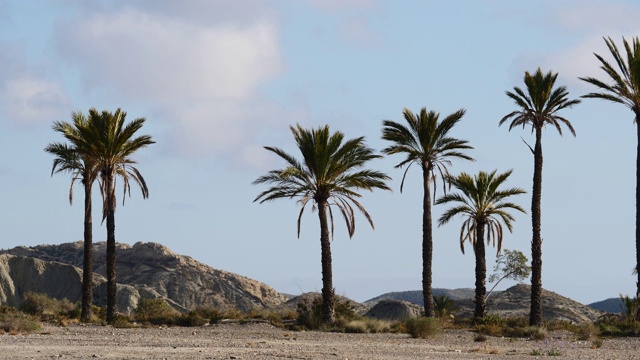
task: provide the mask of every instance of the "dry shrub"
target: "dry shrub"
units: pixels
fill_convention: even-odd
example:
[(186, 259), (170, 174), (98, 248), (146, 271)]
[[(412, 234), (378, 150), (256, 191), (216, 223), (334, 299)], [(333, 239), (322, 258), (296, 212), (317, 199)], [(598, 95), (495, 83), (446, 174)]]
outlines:
[(175, 324), (180, 314), (162, 299), (149, 299), (141, 298), (135, 311), (135, 318), (139, 321), (157, 325), (160, 324)]
[(18, 311), (17, 309), (5, 306), (0, 307), (0, 331), (14, 335), (21, 333), (30, 333), (41, 329), (41, 325), (40, 323), (35, 316), (26, 314)]
[(345, 332), (348, 333), (367, 333), (367, 327), (366, 323), (362, 320), (355, 320), (346, 324), (345, 328)]
[(545, 328), (541, 327), (531, 327), (529, 330), (530, 334), (529, 337), (535, 340), (543, 340), (548, 336), (547, 331)]
[(597, 335), (597, 330), (594, 324), (590, 323), (584, 323), (579, 325), (578, 326), (577, 324), (575, 333), (576, 332), (578, 340), (588, 340)]
[(604, 342), (603, 339), (599, 338), (592, 340), (591, 347), (592, 349), (596, 349), (601, 348)]
[(380, 333), (389, 332), (391, 329), (391, 323), (382, 320), (367, 318), (363, 318), (358, 320), (353, 320), (345, 325), (344, 331), (348, 333)]
[(433, 318), (420, 317), (418, 318), (409, 318), (403, 321), (400, 330), (409, 334), (413, 338), (420, 338), (425, 339), (434, 337), (442, 332), (440, 325), (437, 319)]
[(57, 318), (74, 318), (79, 317), (79, 307), (71, 302), (67, 299), (54, 299), (45, 294), (41, 293), (27, 292), (24, 297), (19, 307), (20, 310), (28, 314), (40, 316), (43, 320), (53, 320)]

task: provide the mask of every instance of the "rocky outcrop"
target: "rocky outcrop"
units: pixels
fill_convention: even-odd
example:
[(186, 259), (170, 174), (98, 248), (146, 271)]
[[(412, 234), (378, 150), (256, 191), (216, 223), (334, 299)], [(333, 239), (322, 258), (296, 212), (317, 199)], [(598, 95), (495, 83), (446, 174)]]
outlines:
[[(72, 265), (51, 261), (45, 261), (31, 257), (2, 254), (0, 258), (0, 304), (16, 307), (20, 305), (26, 293), (43, 293), (53, 298), (66, 299), (74, 303), (81, 301), (82, 275), (82, 270)], [(118, 284), (117, 310), (128, 314), (134, 310), (140, 297), (139, 292), (131, 286)], [(101, 306), (106, 306), (106, 279), (99, 275), (94, 275), (94, 305)]]
[(60, 263), (48, 262), (33, 258), (3, 254), (0, 258), (0, 303), (16, 307), (20, 305), (24, 295), (29, 292), (45, 293), (56, 298), (66, 298), (73, 302), (78, 301), (81, 296), (81, 289), (82, 273), (78, 268)]
[(419, 316), (421, 311), (420, 307), (418, 305), (408, 302), (399, 300), (385, 299), (377, 302), (370, 310), (365, 313), (366, 317), (389, 321), (396, 321)]
[[(130, 309), (132, 303), (137, 304), (139, 297), (152, 298), (163, 298), (176, 309), (183, 311), (201, 306), (213, 306), (219, 308), (235, 307), (244, 310), (255, 308), (271, 308), (283, 303), (286, 299), (272, 288), (260, 282), (232, 273), (212, 268), (189, 257), (176, 254), (160, 243), (138, 243), (134, 245), (118, 244), (116, 252), (116, 269), (122, 303), (118, 310)], [(1, 252), (10, 254), (67, 264), (75, 267), (76, 274), (74, 278), (81, 279), (83, 255), (83, 242), (76, 242), (57, 245), (44, 245), (33, 247), (19, 247)], [(103, 280), (106, 273), (106, 243), (94, 243), (94, 270)], [(68, 281), (66, 276), (60, 276), (50, 285), (54, 287)], [(95, 298), (102, 297), (103, 290), (98, 283)], [(78, 287), (78, 300), (80, 295)]]
[[(574, 323), (581, 323), (597, 320), (602, 314), (601, 312), (558, 294), (542, 289), (542, 300), (543, 318), (549, 320), (562, 320)], [(497, 294), (492, 294), (488, 299), (486, 308), (487, 314), (497, 314), (503, 317), (528, 317), (530, 309), (531, 285), (519, 284)], [(474, 309), (474, 301), (471, 299), (466, 299), (455, 302), (459, 309), (456, 315), (466, 317), (472, 317)]]

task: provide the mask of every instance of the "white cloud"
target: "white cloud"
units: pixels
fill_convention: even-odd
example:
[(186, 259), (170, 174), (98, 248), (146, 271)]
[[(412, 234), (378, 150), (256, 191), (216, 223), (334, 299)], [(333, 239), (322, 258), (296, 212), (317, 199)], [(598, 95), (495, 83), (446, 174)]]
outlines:
[(555, 9), (544, 22), (553, 31), (571, 30), (576, 40), (564, 49), (551, 53), (531, 53), (522, 55), (516, 59), (510, 70), (512, 76), (517, 75), (518, 80), (522, 80), (523, 68), (533, 72), (539, 65), (545, 71), (553, 70), (558, 73), (562, 84), (579, 91), (586, 91), (593, 90), (590, 85), (578, 79), (580, 77), (595, 77), (605, 80), (606, 76), (600, 68), (601, 64), (593, 54), (600, 54), (605, 60), (614, 62), (602, 37), (610, 37), (617, 45), (620, 51), (625, 52), (621, 42), (623, 36), (629, 41), (634, 37), (640, 35), (640, 26), (636, 20), (640, 15), (640, 7), (637, 3), (623, 2), (586, 1), (577, 6), (562, 6)]
[[(56, 32), (57, 50), (70, 65), (80, 70), (83, 85), (86, 89), (100, 91), (119, 103), (134, 102), (151, 109), (168, 123), (172, 149), (184, 155), (232, 154), (233, 158), (242, 160), (244, 149), (252, 147), (257, 132), (265, 121), (256, 109), (267, 107), (268, 100), (262, 98), (259, 89), (264, 83), (280, 74), (283, 69), (277, 21), (270, 12), (234, 11), (238, 7), (229, 2), (194, 2), (184, 8), (176, 9), (174, 2), (162, 1), (154, 4), (133, 3), (138, 7), (122, 6), (97, 11), (88, 7), (71, 20), (58, 25)], [(211, 21), (204, 14), (212, 14), (218, 21)]]
[(325, 11), (340, 12), (347, 10), (358, 10), (356, 11), (370, 10), (379, 7), (379, 1), (375, 0), (352, 0), (348, 1), (340, 0), (311, 0), (310, 2), (313, 6), (317, 8)]
[(62, 109), (67, 106), (68, 100), (62, 89), (55, 83), (29, 76), (15, 78), (11, 78), (4, 81), (4, 92), (5, 104), (7, 113), (11, 119), (17, 122), (31, 124), (39, 122), (49, 122), (58, 118), (63, 114)]
[(613, 1), (609, 0), (605, 1), (597, 0), (599, 1), (582, 1), (557, 7), (553, 15), (551, 24), (556, 24), (570, 30), (600, 34), (604, 35), (611, 31), (618, 32), (638, 31), (637, 20), (640, 16), (640, 6), (637, 2), (621, 1)]
[[(129, 9), (115, 13), (103, 13), (81, 18), (76, 22), (63, 26), (59, 35), (64, 39), (61, 44), (61, 51), (67, 59), (81, 67), (89, 86), (94, 87), (105, 85), (113, 87), (122, 97), (145, 101), (178, 101), (190, 99), (206, 100), (211, 98), (242, 99), (250, 96), (259, 84), (277, 74), (282, 69), (277, 40), (277, 30), (274, 24), (264, 21), (258, 22), (244, 28), (195, 26), (186, 22), (172, 20)], [(81, 33), (74, 30), (81, 27)]]

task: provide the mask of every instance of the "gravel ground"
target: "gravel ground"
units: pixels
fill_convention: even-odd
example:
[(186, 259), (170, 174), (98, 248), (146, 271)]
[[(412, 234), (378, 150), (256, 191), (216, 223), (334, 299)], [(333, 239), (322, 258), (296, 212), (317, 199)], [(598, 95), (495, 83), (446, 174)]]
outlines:
[(405, 334), (346, 334), (315, 332), (292, 332), (264, 324), (224, 324), (194, 328), (170, 328), (118, 329), (107, 326), (89, 325), (74, 325), (66, 327), (46, 326), (39, 334), (21, 335), (0, 335), (0, 358), (5, 359), (183, 359), (351, 359), (491, 359), (498, 358), (521, 359), (544, 359), (553, 354), (568, 359), (640, 359), (640, 338), (605, 339), (602, 348), (591, 349), (592, 341), (577, 341), (574, 334), (563, 332), (552, 332), (546, 340), (540, 341), (488, 337), (486, 342), (474, 342), (475, 333), (463, 330), (447, 330), (435, 339), (412, 339)]

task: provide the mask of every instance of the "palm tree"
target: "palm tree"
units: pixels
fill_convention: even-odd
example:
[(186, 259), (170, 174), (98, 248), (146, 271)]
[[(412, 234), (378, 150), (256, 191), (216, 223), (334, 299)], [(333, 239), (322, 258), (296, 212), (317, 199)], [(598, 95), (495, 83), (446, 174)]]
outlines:
[[(592, 93), (582, 96), (584, 98), (598, 98), (625, 105), (634, 113), (634, 122), (636, 127), (637, 137), (640, 140), (640, 41), (638, 37), (633, 38), (631, 46), (623, 36), (623, 43), (626, 53), (626, 60), (620, 53), (617, 47), (611, 38), (604, 39), (620, 71), (619, 73), (611, 64), (598, 54), (594, 54), (601, 64), (600, 68), (608, 75), (611, 85), (592, 77), (580, 78), (582, 80), (594, 85), (604, 92)], [(636, 174), (636, 222), (635, 227), (636, 249), (636, 268), (640, 266), (640, 142), (638, 140), (637, 149)], [(636, 272), (637, 278), (637, 287), (636, 298), (640, 297), (640, 273)]]
[(81, 181), (85, 192), (84, 215), (84, 247), (81, 316), (82, 321), (89, 321), (92, 315), (93, 291), (92, 275), (93, 271), (92, 217), (92, 186), (98, 175), (94, 162), (90, 157), (81, 155), (77, 144), (72, 140), (79, 136), (78, 129), (87, 125), (87, 117), (80, 111), (72, 113), (73, 124), (66, 122), (54, 122), (53, 129), (71, 141), (71, 145), (56, 142), (48, 145), (44, 150), (55, 156), (53, 163), (51, 174), (64, 172), (71, 173), (72, 179), (69, 194), (69, 201), (72, 205), (73, 197), (73, 191), (76, 181)]
[(106, 252), (107, 274), (107, 322), (113, 322), (116, 308), (116, 297), (117, 293), (116, 284), (115, 254), (116, 250), (115, 227), (116, 194), (115, 196), (116, 177), (120, 177), (123, 182), (124, 195), (130, 194), (130, 186), (132, 181), (138, 184), (142, 191), (143, 198), (147, 198), (149, 194), (148, 188), (142, 175), (135, 166), (136, 162), (130, 156), (138, 150), (155, 143), (149, 135), (134, 137), (144, 124), (145, 118), (138, 118), (125, 125), (126, 112), (118, 109), (113, 113), (106, 111), (99, 112), (92, 108), (89, 112), (87, 125), (79, 127), (77, 135), (69, 139), (72, 143), (77, 144), (81, 155), (89, 158), (94, 162), (101, 179), (100, 188), (103, 200), (103, 222), (106, 218), (107, 232), (107, 248)]
[(501, 174), (496, 174), (496, 170), (490, 173), (482, 172), (474, 176), (464, 173), (450, 179), (451, 183), (462, 194), (456, 193), (447, 194), (437, 200), (436, 204), (455, 203), (454, 207), (446, 211), (439, 219), (439, 226), (445, 224), (457, 215), (463, 216), (465, 220), (462, 225), (460, 235), (460, 243), (463, 254), (465, 241), (469, 241), (473, 246), (476, 262), (475, 271), (476, 279), (475, 310), (474, 319), (481, 320), (485, 313), (486, 278), (485, 237), (488, 245), (497, 243), (497, 252), (499, 253), (502, 246), (503, 230), (502, 222), (511, 233), (514, 219), (508, 210), (515, 210), (525, 213), (524, 209), (513, 203), (506, 201), (511, 196), (525, 193), (524, 189), (516, 188), (501, 190), (501, 186), (511, 174), (511, 170)]
[(355, 221), (353, 205), (363, 214), (373, 229), (374, 225), (369, 213), (357, 200), (361, 195), (356, 191), (361, 189), (371, 191), (376, 188), (390, 191), (385, 181), (390, 179), (386, 174), (363, 168), (368, 161), (382, 156), (374, 154), (373, 150), (365, 145), (364, 138), (360, 137), (345, 141), (343, 133), (337, 132), (331, 134), (327, 125), (309, 131), (298, 125), (290, 127), (303, 161), (298, 161), (295, 157), (276, 147), (264, 147), (286, 161), (287, 165), (284, 169), (273, 170), (255, 180), (252, 184), (272, 184), (272, 186), (258, 195), (254, 201), (264, 202), (284, 198), (296, 198), (301, 207), (297, 223), (298, 237), (300, 236), (300, 222), (306, 206), (311, 200), (314, 210), (317, 205), (320, 227), (321, 257), (322, 267), (322, 313), (323, 321), (330, 324), (335, 322), (334, 291), (332, 280), (332, 267), (329, 226), (330, 221), (332, 238), (334, 228), (332, 206), (337, 208), (345, 220), (349, 236), (352, 237), (355, 231)]
[(568, 100), (568, 92), (565, 86), (560, 86), (554, 89), (555, 82), (558, 74), (550, 72), (543, 74), (540, 68), (533, 74), (525, 71), (524, 80), (526, 87), (526, 93), (518, 87), (514, 87), (514, 92), (507, 91), (506, 95), (514, 100), (519, 109), (508, 114), (500, 120), (499, 125), (511, 119), (509, 130), (519, 126), (525, 127), (531, 125), (531, 132), (535, 134), (536, 141), (533, 149), (529, 146), (534, 156), (534, 166), (532, 200), (531, 205), (532, 227), (532, 240), (531, 244), (532, 250), (531, 305), (529, 322), (531, 326), (542, 326), (542, 305), (541, 301), (542, 281), (542, 266), (541, 209), (542, 174), (543, 159), (542, 142), (542, 130), (547, 125), (551, 125), (562, 135), (562, 123), (566, 126), (575, 137), (576, 133), (571, 123), (565, 118), (556, 114), (561, 110), (580, 103), (578, 99)]
[[(401, 182), (400, 191), (402, 191), (407, 172), (414, 163), (418, 164), (422, 169), (423, 181), (423, 200), (422, 247), (423, 269), (422, 279), (425, 316), (430, 317), (435, 316), (432, 291), (432, 268), (433, 246), (431, 198), (431, 183), (436, 181), (437, 175), (441, 176), (444, 188), (448, 173), (447, 165), (451, 165), (451, 159), (462, 159), (474, 161), (471, 157), (463, 153), (462, 150), (473, 149), (466, 140), (462, 140), (451, 137), (449, 133), (453, 126), (457, 124), (465, 113), (464, 108), (448, 116), (439, 123), (439, 113), (432, 111), (427, 112), (426, 108), (422, 108), (419, 114), (414, 114), (409, 110), (404, 108), (403, 115), (409, 127), (390, 120), (383, 120), (382, 138), (394, 144), (382, 150), (386, 154), (406, 154), (406, 159), (395, 166), (397, 169), (407, 165)], [(436, 186), (434, 186), (434, 198)]]

